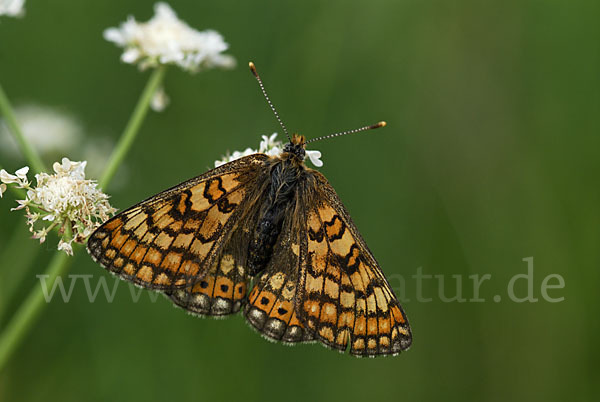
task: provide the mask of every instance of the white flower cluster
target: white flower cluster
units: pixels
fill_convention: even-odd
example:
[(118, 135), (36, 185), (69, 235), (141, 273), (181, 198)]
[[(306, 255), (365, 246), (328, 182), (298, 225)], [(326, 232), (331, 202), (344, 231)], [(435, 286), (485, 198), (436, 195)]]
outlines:
[(149, 21), (144, 23), (138, 22), (131, 16), (117, 28), (109, 28), (104, 31), (104, 38), (126, 49), (121, 57), (122, 61), (131, 64), (139, 63), (140, 70), (164, 64), (175, 64), (188, 71), (195, 72), (205, 68), (221, 67), (226, 68), (232, 68), (235, 64), (235, 60), (232, 56), (221, 53), (228, 49), (228, 45), (220, 34), (214, 30), (197, 31), (178, 18), (176, 14), (168, 4), (160, 2), (154, 5), (155, 14)]
[[(85, 179), (85, 167), (87, 162), (73, 162), (66, 158), (62, 158), (62, 163), (54, 163), (53, 168), (55, 173), (51, 175), (44, 173), (36, 174), (37, 185), (33, 188), (27, 177), (28, 166), (17, 170), (14, 175), (7, 173), (4, 169), (0, 170), (0, 194), (5, 191), (7, 184), (13, 184), (18, 188), (27, 190), (26, 199), (17, 201), (19, 206), (10, 210), (26, 209), (27, 223), (34, 238), (44, 242), (48, 233), (57, 226), (61, 238), (57, 249), (72, 255), (72, 242), (84, 243), (88, 236), (103, 222), (109, 218), (116, 210), (110, 206), (107, 195), (98, 189), (95, 181)], [(48, 221), (49, 225), (36, 230), (35, 224), (42, 221)]]
[[(258, 150), (248, 148), (243, 151), (236, 151), (231, 154), (229, 153), (223, 156), (221, 160), (215, 160), (215, 167), (218, 167), (224, 164), (240, 158), (246, 156), (257, 153), (263, 153), (270, 156), (276, 156), (281, 154), (283, 150), (283, 142), (277, 139), (276, 141), (277, 133), (275, 133), (270, 136), (263, 135)], [(319, 167), (323, 166), (323, 162), (320, 160), (322, 152), (314, 150), (306, 150), (306, 155), (314, 166)]]
[(24, 13), (24, 6), (25, 0), (0, 0), (0, 16), (4, 15), (14, 17), (21, 17)]

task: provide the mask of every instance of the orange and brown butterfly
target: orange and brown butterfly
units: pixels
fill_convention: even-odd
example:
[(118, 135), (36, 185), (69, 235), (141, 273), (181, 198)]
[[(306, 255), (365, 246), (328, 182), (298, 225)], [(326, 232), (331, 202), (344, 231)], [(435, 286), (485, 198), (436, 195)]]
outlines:
[[(197, 315), (219, 317), (242, 311), (249, 324), (269, 339), (291, 344), (302, 342), (318, 341), (329, 347), (358, 356), (396, 355), (410, 346), (412, 338), (407, 318), (380, 268), (335, 191), (323, 175), (304, 164), (306, 139), (294, 133), (279, 155), (253, 154), (230, 162), (142, 201), (107, 221), (90, 236), (87, 247), (92, 257), (112, 273), (143, 287), (163, 292), (177, 305)], [(254, 65), (249, 63), (264, 95), (286, 134), (287, 130), (272, 105)], [(374, 125), (322, 138), (386, 126), (383, 121)]]

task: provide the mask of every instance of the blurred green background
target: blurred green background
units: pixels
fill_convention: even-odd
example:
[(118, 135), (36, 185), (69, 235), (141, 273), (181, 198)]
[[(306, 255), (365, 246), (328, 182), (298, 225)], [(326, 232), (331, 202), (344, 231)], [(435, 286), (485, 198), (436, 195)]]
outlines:
[[(400, 297), (414, 330), (412, 349), (395, 358), (358, 359), (313, 345), (290, 347), (269, 343), (247, 327), (240, 316), (220, 321), (190, 317), (160, 296), (153, 304), (146, 291), (135, 304), (125, 282), (120, 282), (113, 304), (101, 296), (91, 304), (80, 281), (68, 304), (55, 297), (0, 375), (0, 401), (262, 400), (472, 400), (583, 400), (598, 400), (599, 363), (599, 261), (600, 192), (598, 184), (600, 137), (600, 46), (599, 3), (595, 1), (261, 1), (170, 1), (181, 18), (197, 29), (214, 28), (223, 34), (239, 64), (234, 71), (207, 71), (193, 76), (171, 67), (164, 83), (172, 103), (163, 113), (150, 113), (115, 185), (107, 190), (119, 210), (207, 169), (226, 151), (258, 146), (259, 136), (279, 129), (245, 63), (253, 59), (288, 128), (310, 138), (387, 119), (386, 129), (313, 144), (324, 154), (322, 171), (336, 189)], [(119, 61), (121, 50), (101, 38), (104, 28), (116, 26), (130, 14), (144, 22), (153, 15), (152, 1), (27, 0), (24, 19), (0, 18), (0, 81), (15, 105), (34, 103), (57, 108), (76, 116), (88, 142), (117, 139), (149, 75)], [(19, 290), (7, 306), (10, 314), (43, 272), (57, 242), (52, 238), (41, 247), (28, 237), (21, 213), (9, 212), (15, 201), (10, 192), (0, 202), (0, 270), (4, 282), (19, 282)], [(415, 275), (419, 266), (426, 275), (443, 275), (446, 296), (456, 295), (453, 274), (463, 278), (463, 297), (472, 297), (471, 275), (492, 275), (479, 290), (484, 302), (442, 302), (438, 280), (424, 280), (422, 294), (433, 301), (418, 302)], [(507, 284), (514, 275), (527, 273), (526, 257), (534, 257), (533, 290), (538, 303), (516, 303), (507, 298)], [(76, 256), (70, 274), (93, 275), (92, 286), (104, 275), (112, 289), (114, 279), (82, 252)], [(540, 285), (549, 273), (563, 276), (565, 288), (549, 290), (550, 297), (565, 297), (563, 302), (551, 303), (541, 298)], [(3, 155), (0, 164), (12, 172), (25, 162)], [(525, 280), (518, 280), (517, 296), (527, 293)], [(82, 159), (79, 147), (66, 156)]]

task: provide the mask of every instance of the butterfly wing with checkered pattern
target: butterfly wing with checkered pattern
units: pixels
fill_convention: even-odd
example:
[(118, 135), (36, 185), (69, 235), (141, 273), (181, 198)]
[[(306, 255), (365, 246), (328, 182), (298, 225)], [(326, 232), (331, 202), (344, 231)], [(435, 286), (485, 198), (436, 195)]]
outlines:
[[(88, 238), (88, 251), (92, 257), (112, 273), (143, 287), (156, 290), (168, 290), (195, 285), (215, 268), (217, 261), (219, 270), (228, 268), (228, 254), (223, 253), (224, 247), (232, 235), (234, 226), (245, 219), (255, 205), (260, 194), (265, 177), (264, 170), (269, 157), (263, 154), (254, 154), (226, 164), (160, 193), (120, 213), (106, 222)], [(239, 286), (245, 280), (245, 276), (232, 278), (232, 287)]]
[(299, 318), (319, 341), (330, 347), (343, 351), (349, 346), (351, 354), (361, 356), (394, 355), (409, 347), (412, 340), (410, 328), (405, 315), (382, 271), (334, 190), (322, 174), (314, 172), (313, 180), (308, 180), (300, 196), (307, 200), (305, 214), (306, 229), (301, 253), (304, 257), (300, 263), (298, 289), (296, 297), (296, 307)]

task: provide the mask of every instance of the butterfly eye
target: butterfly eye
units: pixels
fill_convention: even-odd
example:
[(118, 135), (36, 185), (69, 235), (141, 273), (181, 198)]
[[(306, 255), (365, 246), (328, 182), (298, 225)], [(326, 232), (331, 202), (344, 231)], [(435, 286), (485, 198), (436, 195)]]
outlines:
[(298, 157), (299, 159), (304, 160), (306, 155), (306, 151), (304, 149), (303, 145), (299, 145), (291, 143), (288, 143), (284, 146), (283, 151), (289, 153), (290, 153)]

